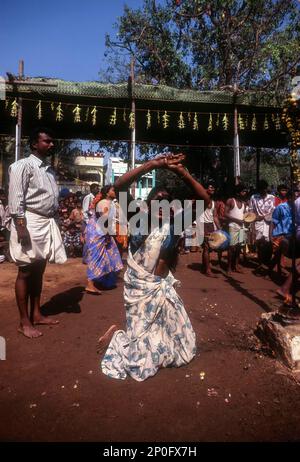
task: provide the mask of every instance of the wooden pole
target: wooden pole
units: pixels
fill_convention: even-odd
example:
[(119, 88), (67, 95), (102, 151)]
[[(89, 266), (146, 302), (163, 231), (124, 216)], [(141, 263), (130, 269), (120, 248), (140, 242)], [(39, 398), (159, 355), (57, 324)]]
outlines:
[[(19, 160), (21, 157), (21, 148), (22, 126), (22, 98), (18, 97), (17, 101), (18, 105), (18, 112), (16, 128), (15, 139), (15, 161)], [(20, 59), (19, 63), (19, 67), (18, 71), (19, 77), (20, 79), (24, 78), (24, 61)]]

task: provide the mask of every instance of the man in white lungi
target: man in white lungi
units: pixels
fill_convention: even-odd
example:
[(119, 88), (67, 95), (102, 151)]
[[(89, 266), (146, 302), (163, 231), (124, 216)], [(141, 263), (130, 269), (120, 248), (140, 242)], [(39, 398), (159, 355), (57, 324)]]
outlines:
[[(37, 329), (36, 325), (46, 325), (57, 324), (58, 321), (42, 315), (40, 309), (40, 301), (42, 289), (43, 277), (47, 261), (63, 264), (66, 260), (66, 255), (59, 230), (54, 218), (58, 209), (58, 189), (51, 166), (45, 162), (46, 158), (50, 154), (54, 145), (51, 131), (44, 128), (34, 130), (30, 138), (31, 155), (12, 164), (9, 169), (10, 180), (9, 185), (9, 208), (12, 219), (10, 243), (10, 255), (18, 267), (18, 273), (15, 286), (16, 299), (20, 314), (20, 324), (18, 331), (28, 338), (35, 338), (41, 336), (42, 332)], [(30, 311), (28, 306), (30, 300)]]
[(272, 251), (270, 225), (272, 221), (272, 214), (275, 208), (275, 199), (274, 195), (268, 193), (268, 183), (264, 180), (260, 180), (258, 184), (258, 193), (251, 196), (249, 204), (249, 211), (256, 213), (256, 220), (254, 224), (256, 244), (259, 266), (256, 270), (267, 260), (270, 260)]

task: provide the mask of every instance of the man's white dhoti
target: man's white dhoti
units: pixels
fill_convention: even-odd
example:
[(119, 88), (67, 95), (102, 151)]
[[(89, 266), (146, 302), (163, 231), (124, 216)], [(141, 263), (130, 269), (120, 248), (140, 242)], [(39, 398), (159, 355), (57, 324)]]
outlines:
[(257, 221), (254, 223), (255, 229), (255, 236), (256, 240), (259, 240), (264, 238), (267, 242), (268, 241), (270, 240), (269, 231), (270, 227), (270, 223), (268, 223), (264, 220), (260, 220), (262, 221)]
[(13, 260), (17, 265), (22, 266), (32, 263), (39, 260), (47, 260), (51, 262), (62, 264), (67, 260), (66, 254), (59, 229), (54, 219), (55, 218), (49, 218), (27, 211), (26, 210), (25, 215), (27, 223), (27, 228), (30, 234), (31, 244), (25, 248), (18, 242), (18, 238), (16, 228), (12, 220), (10, 243), (10, 253)]

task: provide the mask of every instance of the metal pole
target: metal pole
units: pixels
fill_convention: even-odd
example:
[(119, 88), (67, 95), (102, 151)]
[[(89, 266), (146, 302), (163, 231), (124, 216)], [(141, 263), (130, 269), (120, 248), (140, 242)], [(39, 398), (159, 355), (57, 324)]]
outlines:
[(237, 109), (235, 106), (234, 111), (234, 144), (233, 142), (234, 148), (234, 172), (235, 184), (238, 184), (240, 179), (240, 158), (239, 145), (238, 124), (238, 116)]
[[(136, 149), (135, 142), (135, 137), (136, 133), (135, 129), (136, 125), (135, 118), (136, 117), (135, 110), (135, 103), (133, 90), (134, 84), (134, 57), (131, 58), (130, 68), (129, 87), (131, 102), (131, 112), (134, 116), (134, 124), (132, 128), (131, 127), (130, 149), (130, 160), (128, 166), (128, 170), (131, 170), (135, 168), (135, 153)], [(130, 191), (133, 198), (135, 199), (135, 189), (136, 185), (134, 181), (131, 186), (131, 191)]]
[(240, 159), (239, 144), (238, 123), (238, 113), (236, 105), (237, 87), (236, 83), (235, 85), (234, 83), (234, 138), (233, 142), (234, 150), (234, 176), (235, 184), (238, 184), (240, 180)]
[[(135, 167), (136, 149), (136, 112), (134, 94), (133, 90), (134, 86), (134, 68), (135, 60), (132, 56), (131, 63), (130, 87), (131, 91), (131, 111), (134, 116), (134, 125), (131, 130), (131, 136), (130, 157), (130, 169), (134, 169)], [(131, 187), (131, 194), (134, 199), (135, 197), (135, 182), (134, 182)]]
[(260, 168), (261, 152), (261, 148), (257, 147), (256, 152), (256, 188), (257, 190), (260, 179)]
[[(22, 98), (18, 97), (17, 101), (18, 105), (18, 112), (16, 128), (15, 137), (15, 161), (19, 160), (21, 156), (21, 147), (22, 125)], [(19, 64), (19, 77), (20, 79), (24, 78), (24, 61), (20, 59)]]

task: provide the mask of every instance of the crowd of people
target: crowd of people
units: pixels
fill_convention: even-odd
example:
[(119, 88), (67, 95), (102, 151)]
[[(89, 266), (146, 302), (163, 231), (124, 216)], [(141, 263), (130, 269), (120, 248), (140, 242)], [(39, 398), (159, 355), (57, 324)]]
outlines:
[[(256, 251), (258, 264), (255, 271), (257, 275), (264, 267), (270, 275), (276, 269), (280, 275), (284, 269), (286, 256), (291, 256), (292, 212), (291, 196), (286, 184), (279, 185), (275, 194), (270, 194), (266, 180), (259, 181), (257, 192), (251, 192), (240, 182), (229, 197), (224, 197), (211, 181), (203, 187), (184, 167), (185, 156), (181, 154), (164, 154), (143, 164), (119, 177), (114, 185), (108, 185), (99, 190), (97, 183), (90, 185), (90, 193), (84, 196), (79, 192), (59, 195), (52, 168), (44, 161), (53, 147), (53, 136), (48, 129), (37, 129), (30, 138), (32, 153), (29, 157), (16, 162), (10, 166), (9, 198), (0, 190), (0, 220), (2, 241), (9, 241), (9, 256), (18, 266), (16, 285), (16, 299), (20, 314), (19, 332), (28, 338), (40, 337), (43, 333), (36, 327), (40, 324), (58, 324), (57, 320), (42, 315), (40, 309), (43, 276), (47, 262), (64, 263), (67, 258), (81, 257), (87, 269), (86, 294), (100, 295), (102, 290), (116, 287), (118, 275), (123, 268), (122, 252), (127, 251), (126, 270), (124, 277), (124, 298), (127, 326), (125, 332), (112, 325), (99, 340), (99, 350), (107, 350), (101, 363), (102, 371), (109, 376), (122, 379), (129, 375), (139, 382), (155, 374), (160, 367), (186, 365), (195, 355), (196, 348), (195, 335), (182, 301), (175, 291), (176, 281), (172, 273), (176, 266), (177, 256), (182, 252), (202, 250), (203, 274), (214, 277), (211, 267), (211, 252), (217, 252), (219, 264), (224, 265), (222, 252), (227, 251), (227, 273), (243, 271), (240, 263)], [(147, 199), (145, 212), (139, 217), (140, 225), (138, 234), (129, 228), (128, 234), (121, 231), (121, 209), (118, 201), (119, 193), (127, 191), (131, 184), (150, 171), (163, 168), (174, 173), (190, 188), (193, 199), (191, 203), (193, 225), (181, 234), (176, 233), (174, 224), (178, 218), (185, 224), (186, 213), (183, 207), (176, 209), (168, 222), (163, 221), (161, 209), (154, 210), (154, 200), (170, 202), (174, 199), (166, 187), (154, 187)], [(289, 302), (292, 282), (289, 275), (278, 293)], [(300, 229), (300, 197), (295, 202), (296, 222)], [(99, 223), (108, 223), (112, 219), (116, 233), (108, 232)], [(201, 200), (205, 207), (201, 213), (192, 205)], [(153, 212), (158, 224), (152, 227)], [(128, 210), (128, 221), (133, 216)]]
[[(257, 191), (251, 191), (241, 183), (236, 185), (231, 196), (227, 197), (215, 190), (215, 186), (212, 181), (206, 185), (207, 192), (211, 198), (210, 204), (199, 218), (204, 230), (204, 241), (202, 245), (202, 256), (203, 272), (208, 276), (212, 276), (210, 261), (210, 254), (213, 248), (217, 250), (220, 264), (224, 247), (228, 249), (227, 256), (227, 272), (243, 272), (239, 262), (256, 254), (258, 263), (256, 274), (264, 264), (270, 273), (276, 268), (279, 275), (281, 275), (287, 243), (292, 233), (292, 222), (291, 195), (288, 187), (281, 183), (275, 192), (269, 193), (268, 183), (262, 179), (258, 185)], [(198, 252), (200, 248), (196, 236), (197, 223), (193, 222), (193, 229), (186, 229), (180, 247), (181, 253)], [(225, 243), (220, 244), (218, 249), (210, 243), (217, 230), (222, 230), (227, 238)], [(300, 207), (299, 191), (295, 190), (296, 222), (300, 227), (299, 205)]]

